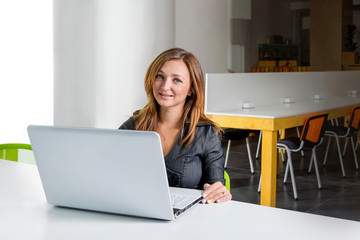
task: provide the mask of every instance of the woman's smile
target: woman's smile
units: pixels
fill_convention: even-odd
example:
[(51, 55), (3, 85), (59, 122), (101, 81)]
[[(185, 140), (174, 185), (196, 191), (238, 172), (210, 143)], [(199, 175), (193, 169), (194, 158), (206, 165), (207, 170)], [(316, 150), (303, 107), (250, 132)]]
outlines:
[(169, 98), (174, 96), (172, 94), (168, 94), (159, 92), (159, 96), (160, 95), (164, 98)]

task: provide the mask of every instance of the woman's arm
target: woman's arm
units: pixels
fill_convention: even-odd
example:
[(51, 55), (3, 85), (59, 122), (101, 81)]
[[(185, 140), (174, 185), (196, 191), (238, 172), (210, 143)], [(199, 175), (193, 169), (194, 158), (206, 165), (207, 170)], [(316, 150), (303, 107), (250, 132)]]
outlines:
[(224, 161), (223, 154), (220, 137), (216, 132), (216, 128), (210, 125), (208, 129), (204, 135), (204, 148), (203, 171), (203, 175), (202, 179), (204, 191), (203, 196), (203, 203), (217, 203), (226, 201), (231, 200), (232, 196), (230, 192), (229, 192), (224, 185), (225, 184), (224, 175)]

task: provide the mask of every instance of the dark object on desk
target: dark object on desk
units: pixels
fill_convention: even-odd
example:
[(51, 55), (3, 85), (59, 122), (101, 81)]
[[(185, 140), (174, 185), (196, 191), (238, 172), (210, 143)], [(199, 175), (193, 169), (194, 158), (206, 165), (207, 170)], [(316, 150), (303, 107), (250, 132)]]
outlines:
[[(359, 129), (360, 119), (360, 105), (356, 106), (352, 109), (350, 118), (348, 123), (348, 127), (340, 126), (330, 126), (326, 128), (325, 132), (325, 136), (329, 136), (329, 140), (325, 155), (323, 164), (325, 165), (327, 160), (328, 153), (331, 141), (331, 137), (335, 137), (336, 142), (339, 156), (342, 173), (343, 177), (346, 177), (344, 167), (343, 160), (342, 156), (339, 142), (339, 138), (346, 138), (347, 140), (350, 138), (354, 156), (355, 165), (357, 170), (359, 169), (358, 164), (355, 145), (354, 143), (353, 136), (355, 136)], [(345, 154), (346, 146), (345, 144), (343, 155)]]
[(234, 140), (246, 140), (246, 143), (249, 160), (250, 168), (252, 174), (254, 174), (254, 170), (251, 153), (250, 147), (250, 143), (248, 138), (249, 134), (249, 131), (241, 129), (224, 128), (223, 140), (228, 140), (228, 142), (227, 149), (225, 157), (225, 168), (227, 168), (228, 158), (230, 149), (231, 141)]

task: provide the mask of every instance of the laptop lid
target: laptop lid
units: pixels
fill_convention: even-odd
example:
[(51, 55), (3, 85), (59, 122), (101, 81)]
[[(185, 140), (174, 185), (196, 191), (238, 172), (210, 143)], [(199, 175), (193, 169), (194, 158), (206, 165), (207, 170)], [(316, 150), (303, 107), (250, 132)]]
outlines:
[[(125, 130), (118, 130), (87, 128), (41, 126), (32, 125), (27, 128), (35, 158), (47, 200), (51, 204), (60, 206), (129, 215), (170, 220), (174, 220), (174, 212), (171, 202), (167, 177), (160, 138), (158, 134), (154, 132)], [(198, 199), (201, 195), (201, 191), (198, 191)]]

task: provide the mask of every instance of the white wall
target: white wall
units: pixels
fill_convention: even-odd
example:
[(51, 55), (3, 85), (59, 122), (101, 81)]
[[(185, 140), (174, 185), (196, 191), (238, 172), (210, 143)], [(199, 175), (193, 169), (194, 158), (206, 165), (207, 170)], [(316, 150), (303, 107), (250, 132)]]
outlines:
[(228, 50), (228, 68), (232, 72), (246, 72), (245, 63), (249, 61), (250, 57), (250, 53), (246, 55), (246, 49), (249, 49), (251, 42), (251, 33), (250, 29), (251, 23), (251, 0), (228, 0), (229, 16), (229, 28), (230, 36)]
[(54, 82), (55, 86), (54, 107), (54, 121), (55, 125), (110, 128), (116, 128), (136, 110), (142, 108), (147, 102), (143, 83), (146, 70), (153, 59), (161, 52), (174, 46), (183, 47), (198, 56), (205, 72), (227, 72), (227, 47), (229, 35), (228, 30), (227, 1), (219, 0), (176, 1), (172, 0), (76, 0), (54, 0), (54, 60)]
[(194, 53), (199, 59), (205, 73), (227, 72), (228, 60), (229, 25), (228, 14), (228, 1), (224, 0), (175, 0), (175, 46), (183, 48)]
[(55, 125), (65, 125), (89, 127), (116, 128), (131, 115), (135, 110), (143, 107), (147, 102), (143, 85), (145, 73), (150, 63), (160, 52), (173, 46), (174, 10), (174, 1), (164, 0), (124, 0), (120, 1), (114, 0), (54, 0), (55, 66), (54, 82), (55, 86), (54, 121)]
[(29, 143), (26, 128), (29, 124), (52, 124), (53, 118), (53, 46), (52, 41), (53, 37), (52, 32), (52, 1), (44, 0), (13, 0), (9, 1), (0, 1), (0, 112), (0, 143), (17, 142)]

